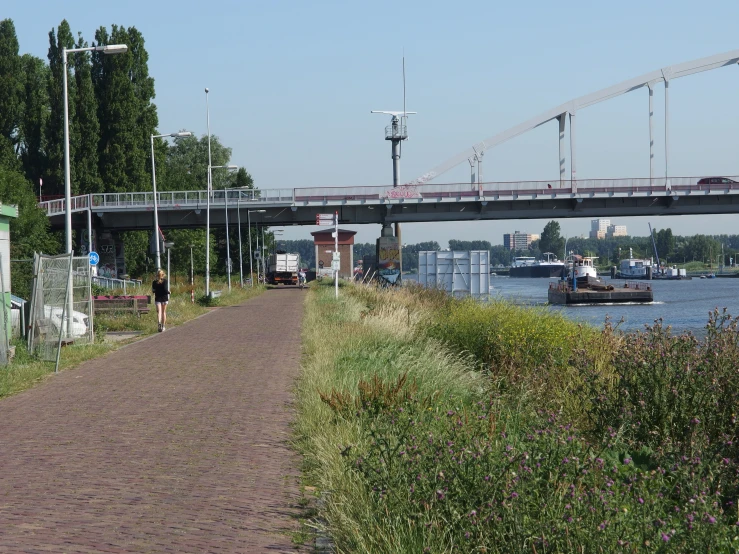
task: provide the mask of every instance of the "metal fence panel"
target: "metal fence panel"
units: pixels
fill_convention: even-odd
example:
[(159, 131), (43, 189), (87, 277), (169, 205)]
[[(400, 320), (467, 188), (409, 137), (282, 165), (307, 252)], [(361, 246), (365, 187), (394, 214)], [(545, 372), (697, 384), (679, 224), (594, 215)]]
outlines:
[(44, 360), (53, 361), (57, 359), (58, 350), (61, 340), (65, 335), (74, 334), (80, 331), (79, 325), (75, 327), (73, 318), (70, 322), (67, 305), (68, 282), (72, 257), (68, 254), (56, 256), (48, 256), (36, 254), (34, 263), (35, 271), (31, 302), (31, 327), (29, 337), (29, 343), (31, 352)]

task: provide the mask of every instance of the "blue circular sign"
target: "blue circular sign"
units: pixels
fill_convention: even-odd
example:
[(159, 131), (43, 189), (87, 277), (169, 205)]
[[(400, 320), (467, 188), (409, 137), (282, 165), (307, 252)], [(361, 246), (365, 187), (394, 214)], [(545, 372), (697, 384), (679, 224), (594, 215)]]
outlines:
[(99, 262), (99, 256), (97, 252), (93, 251), (89, 253), (89, 261), (90, 265), (94, 266), (98, 264)]

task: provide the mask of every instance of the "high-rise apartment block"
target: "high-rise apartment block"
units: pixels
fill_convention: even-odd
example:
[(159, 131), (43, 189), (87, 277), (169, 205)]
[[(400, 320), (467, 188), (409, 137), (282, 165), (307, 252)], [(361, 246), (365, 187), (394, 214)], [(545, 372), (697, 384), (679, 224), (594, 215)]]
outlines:
[(609, 219), (596, 219), (591, 221), (591, 228), (589, 236), (592, 238), (599, 239), (622, 236), (627, 236), (627, 230), (625, 225), (613, 225)]
[(513, 250), (528, 250), (532, 242), (540, 239), (540, 235), (534, 234), (522, 233), (516, 230), (513, 234), (507, 233), (503, 235), (503, 243), (504, 247)]

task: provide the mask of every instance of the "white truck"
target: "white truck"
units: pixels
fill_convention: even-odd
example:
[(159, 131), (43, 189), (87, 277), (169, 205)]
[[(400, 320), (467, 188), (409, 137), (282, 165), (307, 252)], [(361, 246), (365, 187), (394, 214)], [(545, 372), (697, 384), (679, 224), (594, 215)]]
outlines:
[(274, 285), (281, 284), (294, 285), (298, 285), (298, 276), (300, 260), (299, 254), (291, 253), (279, 252), (271, 255), (268, 260), (267, 282)]

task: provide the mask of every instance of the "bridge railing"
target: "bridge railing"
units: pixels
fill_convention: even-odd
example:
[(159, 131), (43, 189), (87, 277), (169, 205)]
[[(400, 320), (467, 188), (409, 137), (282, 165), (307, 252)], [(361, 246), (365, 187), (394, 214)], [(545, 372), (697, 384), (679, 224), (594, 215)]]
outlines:
[[(536, 195), (633, 193), (660, 194), (667, 192), (692, 192), (696, 191), (719, 192), (739, 190), (739, 176), (718, 178), (723, 182), (699, 184), (703, 177), (600, 179), (499, 182), (404, 185), (395, 188), (383, 186), (347, 187), (315, 187), (280, 189), (216, 189), (211, 192), (210, 202), (220, 208), (227, 202), (231, 205), (268, 203), (357, 202), (378, 202), (383, 199), (421, 199), (438, 200), (521, 195)], [(100, 208), (124, 209), (140, 207), (153, 208), (153, 192), (132, 192), (128, 193), (106, 193), (72, 197), (72, 211)], [(163, 209), (184, 207), (203, 208), (207, 202), (207, 192), (203, 191), (167, 191), (157, 193), (158, 206)], [(39, 206), (50, 216), (65, 213), (64, 198), (40, 202)]]

